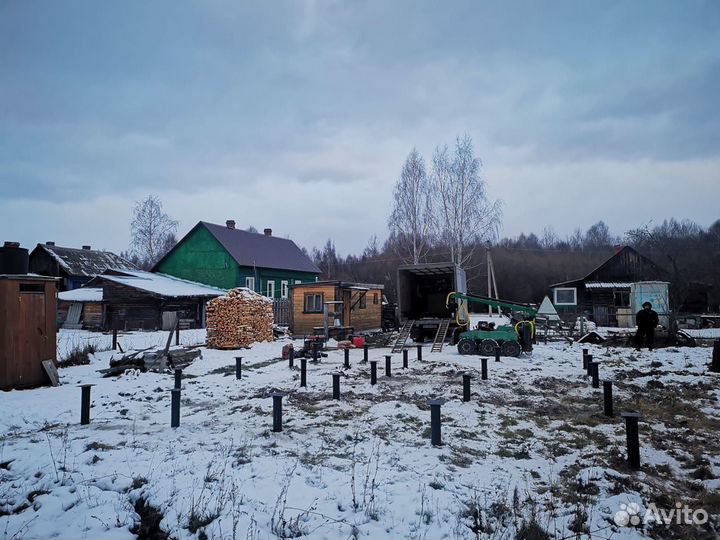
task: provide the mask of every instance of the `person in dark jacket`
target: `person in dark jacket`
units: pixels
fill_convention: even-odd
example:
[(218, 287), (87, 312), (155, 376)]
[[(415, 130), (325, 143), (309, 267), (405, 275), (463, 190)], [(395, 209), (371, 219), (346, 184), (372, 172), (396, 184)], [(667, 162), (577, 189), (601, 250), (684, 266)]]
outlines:
[(636, 345), (636, 349), (640, 350), (644, 342), (647, 344), (648, 350), (653, 350), (655, 329), (658, 326), (659, 322), (658, 314), (652, 309), (652, 305), (649, 301), (642, 304), (643, 309), (638, 312), (636, 316), (637, 332), (635, 337)]

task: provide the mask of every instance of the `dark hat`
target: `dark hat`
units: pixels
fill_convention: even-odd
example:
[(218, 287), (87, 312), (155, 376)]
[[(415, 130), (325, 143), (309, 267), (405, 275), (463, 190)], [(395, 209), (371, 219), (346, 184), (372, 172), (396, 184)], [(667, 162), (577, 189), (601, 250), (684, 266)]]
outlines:
[(648, 301), (647, 301), (642, 304), (642, 306), (643, 308), (647, 306), (651, 308), (652, 308), (652, 304)]

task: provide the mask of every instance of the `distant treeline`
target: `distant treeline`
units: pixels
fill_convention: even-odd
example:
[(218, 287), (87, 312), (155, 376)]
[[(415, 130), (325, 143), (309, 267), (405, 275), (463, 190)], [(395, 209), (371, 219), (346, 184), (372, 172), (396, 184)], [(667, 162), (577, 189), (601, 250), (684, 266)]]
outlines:
[[(670, 219), (659, 225), (627, 231), (622, 237), (612, 235), (607, 225), (601, 221), (584, 231), (579, 229), (567, 238), (561, 239), (547, 226), (540, 234), (522, 234), (514, 238), (504, 238), (490, 244), (500, 296), (506, 299), (524, 302), (539, 302), (547, 292), (550, 284), (583, 277), (611, 256), (620, 245), (630, 245), (667, 270), (673, 285), (674, 302), (682, 303), (684, 295), (691, 283), (704, 283), (710, 286), (710, 304), (717, 306), (720, 301), (720, 219), (706, 229), (691, 221)], [(330, 238), (321, 249), (314, 248), (310, 255), (323, 272), (323, 278), (384, 284), (387, 297), (394, 301), (397, 266), (408, 262), (406, 245), (396, 235), (392, 235), (381, 245), (374, 236), (360, 255), (340, 256)], [(473, 245), (472, 255), (464, 265), (468, 278), (468, 290), (484, 294), (487, 290), (486, 243)], [(434, 243), (422, 258), (422, 262), (442, 262), (450, 260), (449, 248), (441, 243)]]

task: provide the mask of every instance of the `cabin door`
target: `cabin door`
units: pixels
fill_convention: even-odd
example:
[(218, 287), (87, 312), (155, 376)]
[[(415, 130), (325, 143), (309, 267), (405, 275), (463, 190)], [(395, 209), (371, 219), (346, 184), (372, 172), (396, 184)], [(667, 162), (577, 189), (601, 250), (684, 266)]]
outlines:
[(351, 308), (351, 304), (352, 296), (351, 298), (352, 290), (342, 290), (343, 312), (343, 326), (352, 326)]

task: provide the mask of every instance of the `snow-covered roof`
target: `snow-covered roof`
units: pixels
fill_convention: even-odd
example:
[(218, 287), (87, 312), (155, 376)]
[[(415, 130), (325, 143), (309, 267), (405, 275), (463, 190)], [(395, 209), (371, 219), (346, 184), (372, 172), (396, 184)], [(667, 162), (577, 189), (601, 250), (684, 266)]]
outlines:
[(136, 269), (135, 265), (129, 261), (111, 252), (96, 250), (71, 248), (45, 244), (38, 244), (33, 253), (39, 250), (44, 250), (69, 276), (79, 276), (92, 277), (102, 273), (109, 268), (132, 269)]
[(162, 296), (171, 297), (216, 297), (226, 294), (226, 290), (190, 281), (164, 274), (135, 270), (116, 269), (117, 275), (107, 273), (97, 277), (103, 279)]
[(632, 284), (628, 282), (585, 282), (585, 287), (588, 289), (630, 289)]
[(58, 299), (62, 301), (77, 302), (101, 302), (103, 299), (103, 292), (102, 288), (90, 287), (83, 287), (75, 289), (69, 291), (65, 291), (58, 293)]

